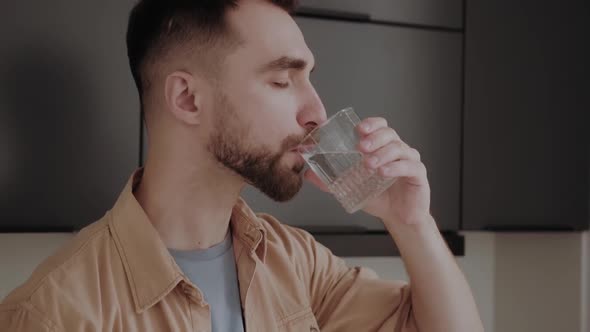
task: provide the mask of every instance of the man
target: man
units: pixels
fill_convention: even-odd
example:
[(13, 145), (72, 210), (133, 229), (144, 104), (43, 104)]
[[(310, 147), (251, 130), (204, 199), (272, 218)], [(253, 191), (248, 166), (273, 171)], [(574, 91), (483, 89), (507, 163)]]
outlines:
[(138, 88), (150, 143), (146, 167), (135, 171), (114, 207), (100, 220), (82, 230), (71, 243), (40, 265), (25, 284), (11, 293), (0, 307), (0, 329), (8, 331), (408, 331), (483, 331), (470, 289), (439, 233), (429, 210), (429, 188), (425, 168), (417, 151), (407, 146), (382, 118), (365, 119), (358, 129), (363, 139), (360, 147), (367, 155), (366, 166), (377, 169), (383, 176), (399, 178), (394, 185), (367, 205), (364, 211), (381, 219), (402, 253), (411, 284), (379, 280), (366, 268), (350, 268), (302, 230), (283, 225), (269, 215), (255, 215), (238, 196), (247, 182), (277, 201), (287, 201), (298, 192), (305, 178), (322, 189), (326, 189), (311, 171), (302, 172), (305, 164), (295, 149), (306, 133), (326, 120), (325, 110), (309, 79), (315, 61), (291, 15), (294, 1), (282, 0), (165, 1), (143, 0), (136, 5), (130, 16), (127, 39), (130, 67)]

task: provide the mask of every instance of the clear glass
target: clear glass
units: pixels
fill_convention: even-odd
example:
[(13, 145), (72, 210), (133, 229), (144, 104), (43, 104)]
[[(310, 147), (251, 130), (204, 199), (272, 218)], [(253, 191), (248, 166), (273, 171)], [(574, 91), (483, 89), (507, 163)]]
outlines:
[(329, 190), (341, 204), (348, 213), (353, 213), (363, 208), (368, 201), (382, 193), (395, 182), (395, 178), (384, 178), (374, 170), (365, 167), (363, 161), (364, 155), (358, 148), (360, 137), (356, 128), (361, 121), (353, 109), (349, 107), (340, 111), (329, 118), (326, 123), (316, 128), (301, 142), (299, 150), (308, 165), (327, 186)]

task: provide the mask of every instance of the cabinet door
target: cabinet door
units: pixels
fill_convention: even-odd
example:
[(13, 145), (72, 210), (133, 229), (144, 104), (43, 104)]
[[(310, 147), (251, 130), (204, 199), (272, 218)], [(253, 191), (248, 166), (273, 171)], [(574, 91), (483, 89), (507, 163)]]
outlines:
[(110, 0), (97, 2), (87, 1), (26, 1), (11, 2), (8, 10), (1, 12), (0, 51), (0, 230), (31, 231), (53, 231), (79, 228), (99, 218), (112, 206), (129, 175), (138, 164), (139, 148), (139, 115), (137, 95), (127, 62), (125, 35), (128, 14), (133, 1)]
[(364, 16), (376, 21), (407, 24), (412, 24), (455, 29), (459, 29), (463, 27), (463, 0), (447, 0), (443, 1), (435, 0), (369, 0), (365, 1), (347, 0), (303, 0), (300, 2), (301, 8), (305, 13), (309, 9), (318, 9), (325, 15), (336, 15), (344, 13), (355, 14), (360, 17)]
[(590, 45), (587, 41), (590, 28), (590, 12), (587, 1), (568, 1), (566, 6), (547, 1), (531, 1), (517, 2), (505, 0), (487, 1), (473, 0), (468, 3), (466, 42), (466, 87), (463, 219), (465, 229), (505, 229), (509, 230), (552, 229), (588, 229), (589, 215), (589, 161), (590, 141), (588, 126), (590, 122)]
[[(347, 106), (353, 106), (361, 117), (383, 116), (407, 143), (419, 150), (428, 169), (432, 190), (432, 212), (443, 230), (457, 230), (459, 223), (459, 209), (461, 73), (461, 34), (438, 32), (359, 23), (331, 21), (307, 18), (297, 20), (316, 59), (316, 69), (312, 76), (312, 80), (330, 115)], [(334, 198), (306, 184), (297, 197), (290, 202), (281, 204), (274, 203), (250, 187), (244, 193), (246, 200), (257, 210), (271, 213), (283, 221), (294, 225), (335, 226), (359, 226), (374, 229), (383, 229), (380, 222), (362, 212), (350, 215), (344, 212)]]

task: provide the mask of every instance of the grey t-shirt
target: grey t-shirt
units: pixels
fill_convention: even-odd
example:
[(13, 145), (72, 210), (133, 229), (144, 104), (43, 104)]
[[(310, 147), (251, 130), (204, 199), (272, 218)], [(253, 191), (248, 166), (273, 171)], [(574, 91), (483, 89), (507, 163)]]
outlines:
[(178, 265), (190, 280), (202, 291), (206, 301), (210, 307), (212, 326), (212, 332), (244, 332), (239, 290), (235, 260), (231, 236), (229, 232), (223, 242), (210, 248), (202, 250), (191, 250), (187, 251), (168, 249)]

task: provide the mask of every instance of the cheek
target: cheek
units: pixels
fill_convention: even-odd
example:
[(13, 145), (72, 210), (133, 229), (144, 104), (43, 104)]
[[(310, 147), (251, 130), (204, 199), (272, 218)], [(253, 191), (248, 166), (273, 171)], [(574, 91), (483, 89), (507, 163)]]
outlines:
[(272, 145), (280, 144), (283, 139), (290, 134), (300, 132), (296, 120), (297, 109), (296, 98), (287, 91), (282, 90), (278, 90), (260, 83), (249, 85), (241, 100), (235, 105), (239, 105), (239, 111), (248, 114), (249, 121), (253, 124), (252, 127), (257, 129), (252, 134), (262, 141)]
[(280, 152), (282, 142), (284, 138), (284, 134), (277, 130), (271, 126), (269, 126), (267, 121), (260, 121), (254, 125), (249, 132), (248, 138), (253, 147), (263, 147), (275, 153)]

